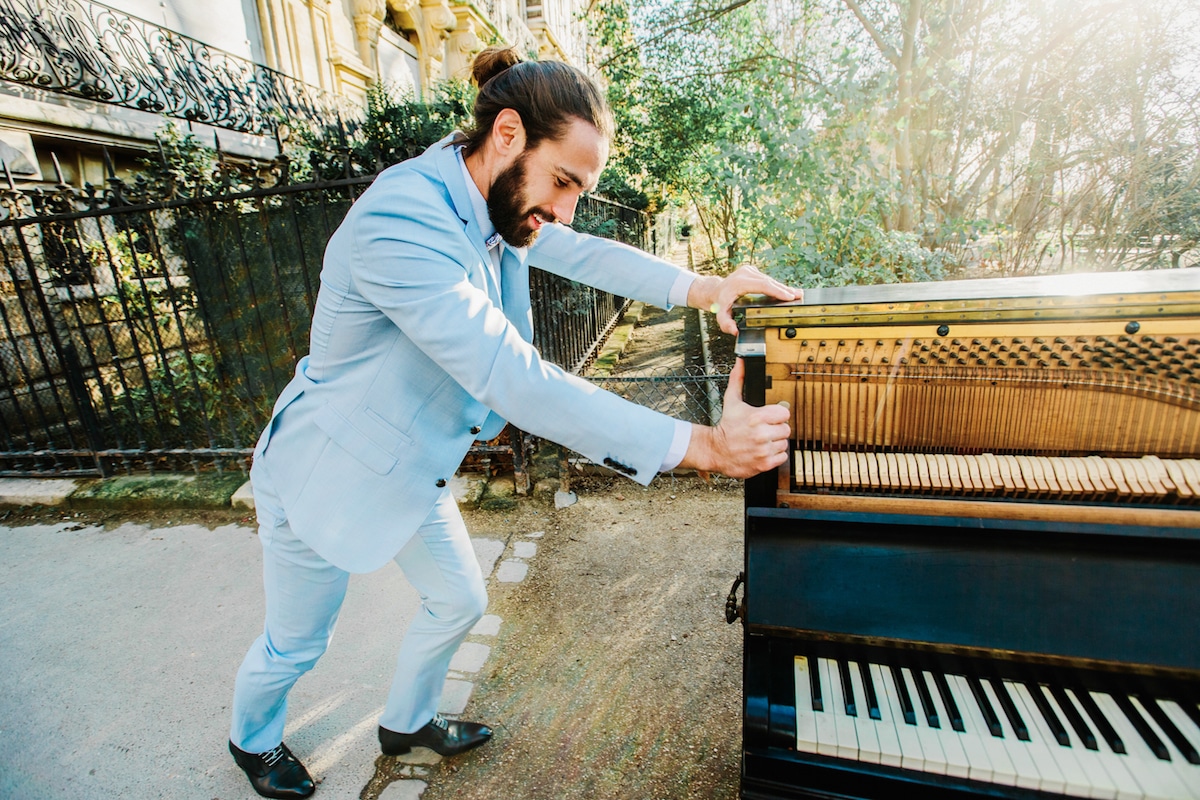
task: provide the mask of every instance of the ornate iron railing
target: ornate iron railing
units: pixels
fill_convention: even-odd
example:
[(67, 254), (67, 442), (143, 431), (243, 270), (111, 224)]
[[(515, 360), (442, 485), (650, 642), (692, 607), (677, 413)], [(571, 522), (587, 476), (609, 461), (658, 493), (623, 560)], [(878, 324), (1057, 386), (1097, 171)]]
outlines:
[(110, 7), (82, 0), (0, 0), (0, 79), (41, 90), (55, 92), (254, 134), (270, 134), (282, 119), (302, 119), (325, 125), (341, 111), (337, 100), (321, 90), (276, 71)]

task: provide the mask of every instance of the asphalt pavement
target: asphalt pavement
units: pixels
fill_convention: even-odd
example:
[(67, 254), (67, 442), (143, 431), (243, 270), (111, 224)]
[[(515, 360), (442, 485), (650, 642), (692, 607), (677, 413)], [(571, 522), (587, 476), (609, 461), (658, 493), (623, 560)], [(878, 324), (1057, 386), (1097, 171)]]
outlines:
[[(227, 800), (257, 797), (227, 751), (231, 689), (241, 658), (262, 627), (261, 551), (252, 525), (232, 524), (213, 529), (191, 524), (156, 527), (128, 522), (114, 528), (80, 524), (66, 510), (60, 523), (0, 528), (0, 799), (13, 800), (144, 798)], [(419, 598), (393, 563), (386, 568), (353, 578), (330, 651), (293, 689), (285, 741), (319, 781), (323, 798), (356, 798), (375, 773), (377, 719), (386, 696), (400, 637), (419, 607)], [(443, 703), (444, 713), (459, 713), (470, 698), (472, 671), (480, 666), (500, 620), (486, 616), (453, 666)], [(484, 535), (472, 540), (485, 575), (505, 580), (498, 566), (507, 542)], [(415, 779), (408, 788), (391, 794), (416, 797), (424, 784)], [(507, 559), (500, 567), (521, 574), (520, 559)]]

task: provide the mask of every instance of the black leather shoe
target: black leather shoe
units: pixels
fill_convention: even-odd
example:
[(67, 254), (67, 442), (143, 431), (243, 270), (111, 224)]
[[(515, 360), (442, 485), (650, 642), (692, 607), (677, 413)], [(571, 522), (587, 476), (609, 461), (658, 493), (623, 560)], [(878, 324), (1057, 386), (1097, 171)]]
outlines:
[(382, 752), (386, 755), (399, 755), (409, 752), (414, 746), (423, 746), (431, 749), (443, 756), (452, 756), (482, 745), (491, 737), (492, 731), (487, 726), (477, 723), (448, 720), (438, 714), (427, 724), (415, 732), (407, 734), (394, 732), (379, 726), (379, 736)]
[(282, 743), (271, 750), (257, 754), (243, 751), (230, 741), (229, 749), (239, 767), (243, 769), (256, 792), (263, 797), (274, 798), (307, 798), (315, 792), (315, 785), (309, 773), (300, 761), (293, 756), (288, 748)]

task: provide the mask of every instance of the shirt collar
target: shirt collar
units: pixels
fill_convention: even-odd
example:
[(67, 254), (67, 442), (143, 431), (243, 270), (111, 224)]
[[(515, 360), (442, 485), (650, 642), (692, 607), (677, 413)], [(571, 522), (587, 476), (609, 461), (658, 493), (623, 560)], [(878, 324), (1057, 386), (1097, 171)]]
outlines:
[(486, 201), (479, 190), (465, 163), (461, 145), (455, 148), (457, 158), (467, 186), (467, 190), (476, 219), (489, 250), (498, 246), (502, 241), (490, 219)]

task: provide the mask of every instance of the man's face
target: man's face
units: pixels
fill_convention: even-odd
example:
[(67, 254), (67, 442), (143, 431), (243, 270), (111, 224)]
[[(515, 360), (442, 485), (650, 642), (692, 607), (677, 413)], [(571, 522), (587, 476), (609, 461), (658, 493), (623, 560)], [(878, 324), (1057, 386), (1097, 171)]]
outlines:
[(507, 167), (498, 174), (489, 190), (487, 203), (490, 217), (497, 231), (508, 244), (519, 247), (529, 246), (534, 241), (541, 226), (551, 222), (571, 223), (580, 194), (595, 188), (607, 159), (608, 141), (591, 125), (579, 119), (573, 119), (561, 141), (545, 140), (532, 149), (527, 148)]

